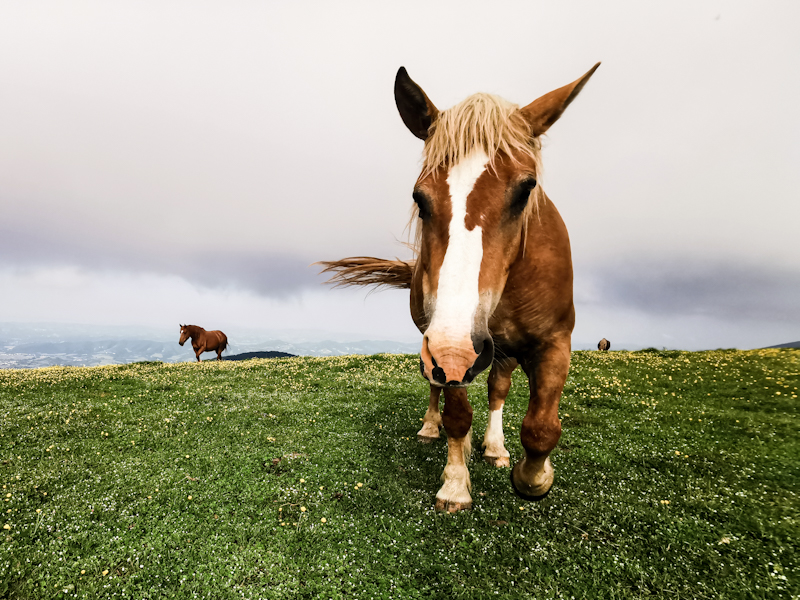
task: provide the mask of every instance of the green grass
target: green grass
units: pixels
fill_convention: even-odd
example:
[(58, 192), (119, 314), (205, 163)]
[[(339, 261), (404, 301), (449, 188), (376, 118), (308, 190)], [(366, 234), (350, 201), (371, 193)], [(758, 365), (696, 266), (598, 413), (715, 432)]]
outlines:
[[(470, 464), (474, 510), (454, 515), (435, 513), (432, 507), (447, 453), (444, 438), (434, 445), (419, 445), (415, 436), (429, 396), (413, 355), (265, 360), (0, 371), (0, 481), (3, 495), (0, 537), (0, 598), (129, 598), (798, 598), (798, 526), (800, 350), (575, 353), (561, 408), (564, 433), (552, 457), (557, 479), (550, 495), (538, 504), (524, 503), (512, 494), (508, 469), (497, 469), (482, 462), (479, 444), (487, 419), (485, 376), (470, 389), (475, 413), (475, 453)], [(517, 430), (527, 406), (527, 384), (518, 370), (506, 408), (506, 439), (513, 460), (522, 456)]]

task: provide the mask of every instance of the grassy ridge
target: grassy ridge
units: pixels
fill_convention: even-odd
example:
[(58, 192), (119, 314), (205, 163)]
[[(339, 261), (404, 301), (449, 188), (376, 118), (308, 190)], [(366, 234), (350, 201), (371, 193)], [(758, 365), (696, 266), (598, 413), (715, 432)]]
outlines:
[[(3, 495), (0, 537), (0, 597), (16, 598), (654, 598), (797, 598), (798, 592), (798, 492), (800, 483), (797, 396), (800, 385), (800, 350), (576, 353), (560, 409), (565, 433), (552, 457), (557, 479), (552, 493), (539, 504), (524, 504), (512, 494), (508, 470), (484, 465), (477, 450), (470, 465), (474, 510), (456, 515), (437, 515), (432, 508), (446, 454), (444, 442), (420, 446), (414, 437), (427, 404), (427, 387), (418, 374), (416, 356), (390, 356), (257, 360), (234, 363), (135, 364), (126, 366), (0, 371), (0, 481)], [(513, 461), (522, 454), (517, 431), (527, 405), (527, 384), (518, 370), (506, 408), (506, 439)], [(487, 421), (485, 375), (472, 389), (477, 449)]]

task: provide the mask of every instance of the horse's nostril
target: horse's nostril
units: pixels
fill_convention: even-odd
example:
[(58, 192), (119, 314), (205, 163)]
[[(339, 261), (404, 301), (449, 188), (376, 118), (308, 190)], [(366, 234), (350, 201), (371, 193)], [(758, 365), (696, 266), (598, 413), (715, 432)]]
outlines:
[[(486, 337), (477, 343), (473, 341), (474, 346), (479, 355), (475, 362), (465, 374), (463, 384), (471, 383), (475, 377), (493, 363), (494, 353), (494, 344), (491, 337)], [(482, 348), (478, 353), (478, 347)]]

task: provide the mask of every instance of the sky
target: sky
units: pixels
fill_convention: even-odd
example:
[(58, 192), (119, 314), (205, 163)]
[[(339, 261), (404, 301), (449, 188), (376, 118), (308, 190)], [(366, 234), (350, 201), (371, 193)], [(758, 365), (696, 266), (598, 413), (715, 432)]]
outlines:
[(543, 187), (561, 212), (570, 233), (575, 269), (576, 347), (592, 347), (604, 336), (613, 344), (676, 348), (761, 347), (800, 339), (800, 80), (800, 4), (714, 1), (636, 2), (243, 2), (31, 2), (1, 3), (0, 9), (0, 322), (53, 322), (174, 328), (189, 321), (212, 329), (315, 331), (322, 336), (411, 341), (422, 339), (409, 318), (407, 291), (332, 290), (312, 262), (358, 255), (406, 258), (412, 188), (420, 169), (422, 142), (405, 129), (394, 104), (393, 81), (402, 65), (441, 110), (480, 90), (522, 105), (577, 78), (600, 60), (601, 67), (545, 138)]

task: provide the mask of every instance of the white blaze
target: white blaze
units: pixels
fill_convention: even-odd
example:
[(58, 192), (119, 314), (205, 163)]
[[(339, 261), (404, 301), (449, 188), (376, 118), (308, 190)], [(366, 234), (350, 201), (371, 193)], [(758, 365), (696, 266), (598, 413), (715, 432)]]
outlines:
[(440, 270), (435, 308), (429, 331), (438, 333), (447, 338), (457, 339), (470, 336), (475, 313), (479, 303), (479, 277), (483, 251), (482, 228), (477, 226), (471, 231), (466, 229), (467, 199), (490, 158), (483, 151), (476, 151), (451, 168), (447, 180), (450, 192), (452, 217), (449, 226), (449, 237), (447, 249)]

